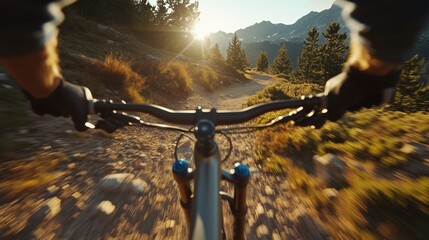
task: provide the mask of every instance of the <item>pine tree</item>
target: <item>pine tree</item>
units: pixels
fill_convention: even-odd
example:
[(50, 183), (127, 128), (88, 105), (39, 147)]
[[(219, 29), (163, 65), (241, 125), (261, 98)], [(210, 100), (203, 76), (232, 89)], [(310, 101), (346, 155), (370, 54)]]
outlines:
[(72, 7), (75, 8), (83, 15), (87, 16), (94, 17), (104, 20), (108, 20), (113, 22), (124, 23), (132, 23), (135, 19), (137, 11), (137, 6), (139, 2), (132, 0), (111, 0), (107, 1), (103, 0), (80, 0)]
[(136, 4), (136, 11), (135, 16), (136, 14), (137, 23), (144, 27), (148, 27), (152, 25), (154, 20), (154, 7), (147, 1), (149, 0), (142, 0)]
[(403, 64), (399, 82), (395, 98), (394, 105), (401, 110), (406, 111), (415, 111), (422, 110), (427, 111), (429, 107), (429, 100), (428, 96), (429, 94), (427, 86), (424, 86), (420, 81), (422, 70), (424, 63), (424, 59), (420, 59), (418, 53), (411, 58)]
[(245, 52), (244, 48), (241, 48), (240, 55), (241, 67), (242, 65), (241, 70), (243, 70), (248, 67), (250, 66), (247, 56), (246, 52)]
[(259, 55), (257, 59), (256, 58), (256, 62), (257, 70), (260, 71), (266, 71), (268, 68), (269, 62), (268, 57), (266, 52), (262, 50)]
[(307, 37), (304, 41), (303, 48), (302, 52), (298, 59), (298, 63), (297, 65), (299, 73), (299, 77), (307, 81), (312, 82), (317, 82), (317, 79), (321, 77), (320, 66), (320, 56), (318, 47), (319, 41), (319, 33), (316, 27), (313, 27), (308, 33)]
[(322, 75), (320, 80), (318, 82), (321, 84), (323, 84), (328, 80), (341, 72), (345, 58), (347, 47), (345, 43), (347, 37), (346, 33), (339, 34), (340, 27), (339, 23), (331, 22), (323, 34), (327, 42), (320, 47), (320, 53), (321, 59), (320, 59)]
[(284, 44), (283, 43), (278, 52), (278, 54), (273, 64), (273, 69), (274, 73), (277, 73), (290, 74), (293, 72), (293, 68), (290, 60), (287, 53), (286, 45)]
[(156, 5), (156, 9), (154, 15), (154, 25), (159, 28), (165, 28), (168, 24), (168, 20), (167, 22), (168, 16), (168, 9), (167, 4), (165, 0), (157, 0)]
[(219, 45), (216, 43), (212, 48), (211, 47), (208, 55), (209, 59), (215, 61), (219, 61), (224, 62), (225, 60), (223, 56), (220, 51)]
[(169, 7), (168, 16), (168, 23), (170, 27), (183, 32), (190, 31), (199, 17), (200, 13), (198, 10), (199, 4), (197, 1), (192, 3), (188, 0), (166, 0)]
[(235, 33), (231, 41), (228, 46), (227, 51), (227, 57), (226, 62), (231, 66), (237, 69), (242, 70), (244, 69), (247, 62), (247, 58), (245, 53), (241, 46), (241, 42), (240, 41)]

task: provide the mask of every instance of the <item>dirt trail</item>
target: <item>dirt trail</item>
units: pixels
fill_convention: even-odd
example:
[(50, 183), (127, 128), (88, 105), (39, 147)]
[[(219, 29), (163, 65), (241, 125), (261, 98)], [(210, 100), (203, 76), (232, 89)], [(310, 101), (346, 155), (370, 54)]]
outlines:
[[(10, 198), (0, 198), (0, 239), (185, 239), (187, 232), (174, 181), (171, 174), (176, 133), (149, 129), (132, 128), (124, 129), (113, 135), (108, 135), (98, 132), (75, 133), (67, 120), (52, 118), (36, 118), (31, 126), (18, 130), (17, 136), (22, 137), (22, 148), (10, 158), (26, 163), (34, 161), (34, 156), (48, 156), (59, 160), (49, 182), (42, 184), (40, 188), (30, 191), (26, 191)], [(237, 135), (232, 137), (234, 144), (234, 150), (229, 161), (223, 164), (223, 168), (231, 168), (234, 161), (242, 161), (257, 170), (252, 175), (248, 196), (249, 211), (247, 216), (246, 235), (247, 239), (299, 239), (293, 218), (300, 201), (290, 193), (288, 184), (284, 177), (274, 176), (258, 171), (254, 150), (257, 143), (253, 135)], [(185, 102), (171, 104), (170, 108), (194, 108), (199, 105), (205, 107), (215, 106), (219, 109), (239, 109), (244, 101), (250, 96), (274, 81), (270, 76), (252, 73), (254, 80), (244, 83), (236, 83), (223, 90), (211, 93), (203, 92), (192, 96)], [(103, 177), (115, 173), (127, 175), (135, 180), (143, 180), (147, 185), (136, 182), (126, 187), (104, 186)], [(1, 182), (3, 186), (14, 183), (13, 175), (8, 176), (13, 160), (0, 165)], [(226, 217), (226, 230), (230, 233), (232, 228), (231, 217)], [(190, 158), (191, 153), (185, 152), (183, 156)], [(223, 190), (231, 190), (229, 186), (222, 186)], [(140, 187), (146, 187), (144, 192), (139, 191)], [(189, 148), (189, 143), (184, 142), (184, 146)], [(49, 121), (49, 125), (44, 124)]]
[(196, 86), (195, 92), (200, 92), (200, 94), (195, 94), (190, 97), (186, 100), (186, 106), (191, 107), (195, 107), (196, 104), (207, 108), (211, 107), (215, 107), (218, 109), (237, 109), (241, 108), (241, 105), (246, 101), (248, 97), (256, 93), (261, 90), (265, 87), (273, 83), (273, 79), (271, 76), (262, 74), (255, 73), (251, 73), (253, 79), (246, 82), (235, 83), (225, 88), (212, 92), (206, 92), (200, 87)]

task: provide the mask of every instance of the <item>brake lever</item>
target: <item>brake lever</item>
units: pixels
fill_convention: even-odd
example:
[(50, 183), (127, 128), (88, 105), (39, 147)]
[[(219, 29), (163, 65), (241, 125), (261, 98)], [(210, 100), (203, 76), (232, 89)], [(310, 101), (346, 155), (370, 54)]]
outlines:
[(95, 129), (100, 129), (108, 133), (112, 133), (116, 131), (119, 128), (123, 126), (121, 126), (116, 124), (111, 121), (105, 119), (97, 121), (96, 126), (95, 124)]
[(115, 111), (111, 111), (113, 112), (104, 112), (100, 114), (100, 117), (104, 119), (103, 120), (99, 120), (96, 125), (95, 128), (97, 129), (101, 129), (109, 133), (112, 133), (121, 127), (133, 125), (131, 124), (136, 123), (138, 124), (141, 123), (141, 119), (139, 117), (129, 114), (122, 112), (119, 113)]
[(312, 107), (308, 107), (306, 111), (305, 110), (306, 115), (300, 118), (296, 118), (293, 122), (294, 125), (299, 126), (310, 126), (313, 128), (321, 128), (327, 120), (327, 110), (325, 109), (321, 109)]

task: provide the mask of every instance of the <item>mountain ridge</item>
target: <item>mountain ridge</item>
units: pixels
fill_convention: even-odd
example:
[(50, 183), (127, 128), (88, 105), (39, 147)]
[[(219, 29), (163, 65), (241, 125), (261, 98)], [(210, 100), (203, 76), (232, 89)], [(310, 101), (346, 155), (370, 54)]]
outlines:
[[(342, 18), (342, 9), (334, 3), (331, 8), (318, 12), (313, 11), (300, 18), (294, 24), (273, 23), (269, 20), (265, 20), (242, 29), (240, 29), (235, 32), (241, 41), (248, 56), (249, 63), (253, 67), (256, 61), (253, 57), (258, 55), (261, 50), (268, 51), (274, 55), (269, 54), (270, 63), (275, 56), (273, 45), (276, 45), (277, 50), (284, 43), (293, 47), (300, 46), (293, 43), (301, 43), (301, 46), (311, 28), (315, 26), (320, 33), (323, 33), (331, 21), (339, 22), (340, 28), (339, 33), (347, 33), (347, 36), (350, 36), (350, 32)], [(409, 56), (419, 53), (421, 57), (429, 58), (429, 23), (419, 37), (415, 48), (410, 51)], [(209, 34), (210, 45), (218, 44), (222, 53), (226, 56), (226, 49), (234, 34), (221, 31)], [(289, 49), (287, 50), (295, 53), (290, 57), (293, 63), (296, 63), (298, 55), (301, 53), (295, 49)], [(320, 40), (321, 44), (325, 41), (323, 35), (320, 34)]]
[[(349, 32), (341, 16), (341, 8), (333, 4), (331, 8), (318, 12), (313, 11), (302, 17), (292, 24), (275, 23), (275, 24), (268, 20), (261, 21), (243, 29), (240, 29), (235, 32), (242, 42), (248, 43), (268, 41), (272, 42), (291, 41), (301, 41), (305, 39), (309, 30), (314, 26), (317, 26), (319, 32), (323, 32), (331, 20), (339, 23), (341, 28), (340, 32)], [(231, 40), (234, 33), (227, 33), (223, 31), (217, 31), (219, 32), (209, 34), (210, 42), (220, 44), (218, 45), (224, 45), (224, 43), (227, 39)]]

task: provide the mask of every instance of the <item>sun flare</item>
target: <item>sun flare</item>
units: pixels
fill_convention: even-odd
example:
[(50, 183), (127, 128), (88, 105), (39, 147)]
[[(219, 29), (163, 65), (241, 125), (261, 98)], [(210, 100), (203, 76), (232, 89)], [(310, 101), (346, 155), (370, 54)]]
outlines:
[(208, 36), (210, 32), (209, 31), (208, 27), (200, 21), (195, 24), (192, 30), (193, 37), (199, 40), (201, 40)]

